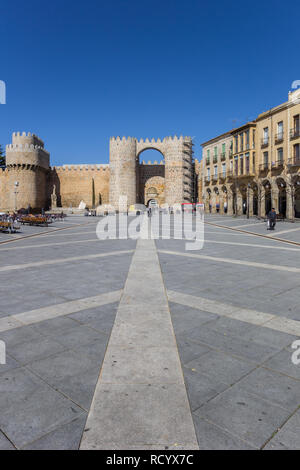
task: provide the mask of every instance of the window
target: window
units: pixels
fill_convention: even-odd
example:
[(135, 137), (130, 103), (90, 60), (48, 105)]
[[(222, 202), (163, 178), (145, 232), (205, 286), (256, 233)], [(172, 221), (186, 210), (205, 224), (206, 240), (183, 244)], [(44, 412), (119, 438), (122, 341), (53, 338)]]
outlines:
[(269, 128), (267, 127), (263, 129), (263, 143), (264, 145), (268, 145), (269, 137)]
[(207, 159), (211, 158), (210, 157), (210, 151), (208, 148), (207, 153)]
[(252, 144), (252, 148), (255, 148), (255, 137), (256, 133), (254, 128), (253, 131), (252, 138), (253, 136)]
[(217, 174), (217, 168), (218, 168), (216, 164), (214, 167), (214, 175), (216, 178)]
[(244, 158), (242, 154), (240, 157), (240, 174), (243, 175), (244, 173)]
[(278, 140), (282, 140), (283, 138), (283, 122), (281, 121), (282, 122), (278, 122), (277, 127), (277, 138)]
[(283, 148), (278, 148), (277, 153), (277, 159), (278, 163), (283, 163)]
[(294, 116), (294, 129), (299, 135), (300, 124), (299, 115), (295, 115), (297, 116)]
[(268, 168), (268, 152), (264, 152), (263, 154), (263, 158), (264, 168)]
[(214, 149), (214, 156), (217, 157), (217, 152), (218, 154), (217, 150), (217, 146), (215, 146)]
[(237, 176), (238, 172), (238, 157), (235, 157), (235, 173)]
[(224, 178), (226, 174), (226, 163), (223, 163), (222, 166), (222, 172)]
[(294, 159), (298, 161), (300, 160), (300, 144), (296, 144), (295, 146), (294, 144)]
[(240, 135), (240, 151), (243, 151), (243, 144), (244, 136), (242, 132)]
[(249, 128), (246, 132), (246, 149), (248, 150), (250, 147), (250, 133)]
[(253, 168), (254, 166), (255, 168), (255, 152), (253, 152), (252, 157)]
[(210, 168), (207, 168), (207, 181), (210, 181)]
[(238, 153), (238, 136), (237, 134), (234, 138), (235, 142), (235, 153)]
[(248, 152), (245, 156), (245, 166), (246, 174), (249, 174), (250, 169), (249, 164), (249, 154)]

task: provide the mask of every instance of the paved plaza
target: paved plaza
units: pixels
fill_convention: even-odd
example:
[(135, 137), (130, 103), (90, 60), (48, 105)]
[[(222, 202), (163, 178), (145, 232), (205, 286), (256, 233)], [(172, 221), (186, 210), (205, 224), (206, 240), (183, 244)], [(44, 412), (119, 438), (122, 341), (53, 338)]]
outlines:
[(300, 449), (300, 366), (292, 362), (293, 342), (300, 338), (299, 288), (300, 284), (300, 223), (277, 222), (276, 232), (266, 232), (266, 222), (208, 214), (205, 218), (205, 241), (202, 250), (187, 251), (182, 239), (136, 240), (99, 240), (95, 234), (99, 218), (71, 216), (48, 227), (23, 227), (20, 234), (0, 234), (0, 276), (1, 280), (0, 339), (6, 344), (6, 364), (0, 365), (0, 449)]

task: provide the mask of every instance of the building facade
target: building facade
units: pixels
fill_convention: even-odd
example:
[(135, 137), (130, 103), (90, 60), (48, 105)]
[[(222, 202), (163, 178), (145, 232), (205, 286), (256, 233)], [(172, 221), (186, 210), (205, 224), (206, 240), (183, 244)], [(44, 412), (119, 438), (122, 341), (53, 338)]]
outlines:
[(202, 196), (207, 211), (239, 215), (243, 214), (265, 216), (273, 206), (277, 212), (290, 219), (300, 216), (300, 127), (299, 123), (300, 109), (300, 88), (289, 93), (288, 101), (261, 114), (254, 120), (202, 144), (203, 152), (203, 166), (202, 179), (203, 183)]

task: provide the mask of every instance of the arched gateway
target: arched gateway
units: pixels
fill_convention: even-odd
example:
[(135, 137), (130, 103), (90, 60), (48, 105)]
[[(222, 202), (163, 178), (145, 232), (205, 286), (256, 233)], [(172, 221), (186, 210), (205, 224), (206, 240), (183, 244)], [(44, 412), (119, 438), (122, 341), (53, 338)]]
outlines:
[[(116, 208), (127, 209), (130, 205), (138, 203), (147, 203), (145, 189), (147, 190), (147, 180), (151, 178), (159, 177), (159, 183), (162, 185), (160, 203), (166, 203), (171, 206), (177, 203), (192, 202), (194, 188), (193, 186), (194, 176), (192, 156), (193, 152), (193, 145), (191, 137), (176, 137), (166, 137), (162, 140), (158, 139), (146, 140), (130, 137), (126, 138), (114, 137), (110, 138), (110, 204)], [(158, 150), (164, 158), (164, 162), (145, 165), (139, 163), (139, 156), (143, 151), (149, 149)], [(120, 203), (120, 197), (124, 202)], [(123, 200), (126, 195), (127, 201)]]

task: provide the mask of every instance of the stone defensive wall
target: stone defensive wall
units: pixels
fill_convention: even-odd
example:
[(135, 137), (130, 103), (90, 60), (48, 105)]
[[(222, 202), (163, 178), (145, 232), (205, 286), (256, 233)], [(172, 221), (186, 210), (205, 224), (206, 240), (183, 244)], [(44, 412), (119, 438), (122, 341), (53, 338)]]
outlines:
[(55, 193), (57, 197), (57, 202), (58, 206), (67, 207), (78, 207), (81, 201), (84, 201), (88, 207), (98, 206), (100, 204), (104, 204), (108, 203), (109, 195), (109, 187), (110, 171), (109, 164), (102, 164), (88, 165), (67, 165), (51, 167), (50, 176), (50, 180), (48, 197), (50, 200), (53, 193), (55, 184)]

